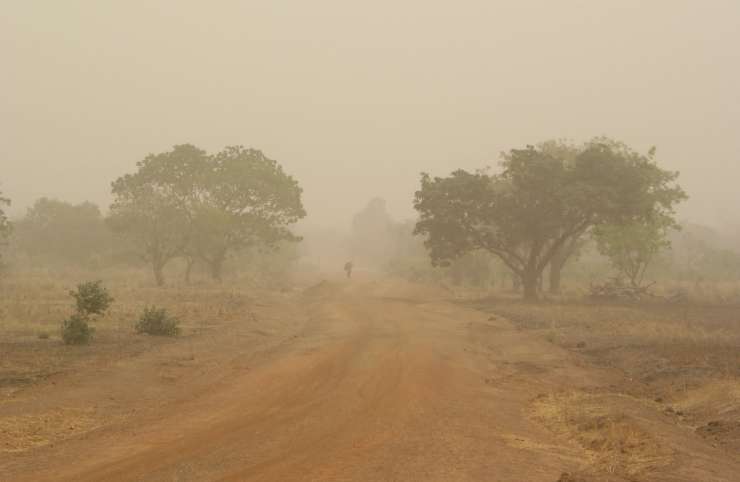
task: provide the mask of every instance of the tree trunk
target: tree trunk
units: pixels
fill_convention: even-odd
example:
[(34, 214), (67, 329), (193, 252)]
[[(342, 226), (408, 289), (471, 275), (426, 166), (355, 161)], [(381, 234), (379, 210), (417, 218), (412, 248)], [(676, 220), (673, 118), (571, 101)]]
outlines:
[(521, 282), (521, 277), (517, 274), (512, 272), (512, 288), (514, 292), (519, 292), (521, 288), (522, 280)]
[(522, 282), (524, 289), (524, 300), (530, 301), (534, 301), (538, 299), (538, 288), (540, 276), (541, 273), (533, 272), (525, 272), (522, 276)]
[(561, 286), (562, 270), (567, 259), (563, 250), (562, 249), (557, 251), (551, 260), (549, 266), (549, 292), (552, 294), (557, 295), (561, 293)]

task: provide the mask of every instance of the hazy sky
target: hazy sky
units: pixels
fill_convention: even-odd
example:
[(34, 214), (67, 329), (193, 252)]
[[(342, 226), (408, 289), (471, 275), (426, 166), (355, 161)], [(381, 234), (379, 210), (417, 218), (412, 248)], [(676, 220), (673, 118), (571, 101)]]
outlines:
[(383, 196), (397, 217), (412, 216), (411, 200), (421, 170), (443, 175), (457, 167), (474, 168), (497, 162), (499, 151), (559, 136), (581, 141), (604, 133), (644, 150), (655, 144), (663, 166), (682, 171), (682, 183), (693, 197), (682, 214), (712, 223), (740, 221), (740, 0), (528, 0), (450, 0), (210, 1), (0, 0), (0, 189), (14, 199), (16, 214), (40, 196), (108, 204), (110, 180), (129, 171), (148, 153), (163, 151), (178, 143), (192, 142), (211, 152), (234, 143), (258, 148), (282, 163), (303, 185), (311, 221), (322, 224), (343, 224), (373, 196)]

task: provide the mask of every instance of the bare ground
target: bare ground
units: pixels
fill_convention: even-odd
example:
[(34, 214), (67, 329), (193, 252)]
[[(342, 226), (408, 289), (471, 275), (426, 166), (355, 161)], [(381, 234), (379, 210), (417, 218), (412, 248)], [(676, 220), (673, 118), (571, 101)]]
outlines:
[[(4, 371), (7, 388), (0, 402), (0, 480), (25, 481), (202, 481), (207, 480), (398, 481), (737, 481), (740, 461), (724, 434), (739, 404), (733, 397), (736, 379), (728, 366), (724, 376), (690, 388), (658, 402), (660, 387), (642, 381), (638, 390), (618, 357), (599, 352), (598, 336), (582, 341), (566, 337), (567, 330), (524, 326), (517, 318), (524, 308), (496, 304), (472, 307), (442, 300), (444, 294), (414, 285), (356, 280), (351, 283), (325, 282), (296, 295), (279, 297), (246, 308), (238, 305), (217, 321), (196, 326), (187, 337), (172, 341), (138, 338), (114, 356), (96, 345), (83, 358), (76, 357), (47, 371), (43, 362), (27, 381), (29, 370)], [(726, 414), (704, 430), (686, 417), (702, 410)], [(34, 350), (23, 349), (16, 356), (9, 347), (3, 356), (5, 368), (22, 355), (28, 367)], [(108, 346), (123, 346), (112, 337)]]

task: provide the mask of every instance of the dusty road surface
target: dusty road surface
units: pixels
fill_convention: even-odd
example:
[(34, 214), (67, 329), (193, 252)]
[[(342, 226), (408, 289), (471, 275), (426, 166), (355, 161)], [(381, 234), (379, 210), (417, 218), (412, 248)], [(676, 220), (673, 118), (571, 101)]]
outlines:
[(290, 316), (291, 323), (275, 323), (262, 344), (250, 343), (245, 331), (248, 321), (202, 342), (174, 342), (167, 350), (72, 378), (65, 383), (39, 387), (28, 397), (73, 408), (91, 406), (105, 414), (106, 399), (125, 398), (126, 417), (117, 418), (112, 407), (110, 420), (76, 436), (18, 454), (0, 453), (0, 480), (7, 481), (453, 481), (683, 480), (716, 481), (740, 480), (740, 465), (643, 404), (625, 399), (619, 412), (625, 417), (604, 430), (628, 430), (634, 446), (588, 446), (556, 415), (569, 407), (557, 406), (562, 391), (597, 394), (619, 375), (585, 365), (575, 354), (519, 331), (507, 321), (441, 299), (438, 293), (401, 283), (354, 280), (350, 282), (325, 282), (289, 299), (270, 313), (276, 320)]

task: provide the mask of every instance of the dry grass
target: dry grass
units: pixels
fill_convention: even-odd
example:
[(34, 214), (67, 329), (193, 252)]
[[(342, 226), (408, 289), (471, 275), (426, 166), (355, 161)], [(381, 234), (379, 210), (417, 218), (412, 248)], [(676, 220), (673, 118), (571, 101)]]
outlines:
[(665, 419), (689, 433), (693, 431), (711, 446), (723, 449), (734, 458), (740, 454), (740, 307), (736, 305), (687, 303), (682, 305), (659, 303), (624, 305), (602, 305), (580, 302), (544, 302), (530, 305), (506, 296), (474, 302), (475, 306), (511, 320), (518, 329), (530, 332), (572, 352), (581, 363), (607, 368), (617, 381), (601, 394), (562, 394), (549, 396), (537, 401), (535, 408), (538, 419), (555, 431), (578, 441), (591, 455), (593, 464), (601, 471), (629, 478), (647, 473), (652, 465), (664, 463), (668, 454), (627, 411), (613, 411), (618, 401), (630, 400), (633, 408), (641, 404), (650, 418)]
[(694, 390), (686, 394), (681, 400), (676, 403), (676, 406), (683, 411), (697, 411), (710, 409), (720, 416), (736, 413), (740, 422), (740, 380), (736, 380), (727, 379), (708, 383), (699, 390)]
[(538, 397), (533, 406), (533, 414), (553, 431), (567, 438), (577, 441), (589, 457), (590, 465), (600, 472), (616, 475), (632, 479), (670, 463), (674, 454), (672, 450), (662, 445), (633, 417), (621, 410), (621, 403), (615, 403), (614, 395), (596, 395), (574, 392), (563, 394), (554, 394)]
[(0, 453), (17, 453), (58, 442), (75, 436), (93, 429), (102, 423), (101, 418), (95, 415), (94, 410), (64, 409), (57, 409), (39, 414), (4, 417), (0, 419)]
[(624, 369), (628, 377), (647, 382), (672, 380), (683, 385), (692, 381), (687, 378), (740, 378), (740, 307), (689, 305), (684, 306), (662, 305), (600, 305), (581, 303), (553, 303), (527, 304), (507, 299), (494, 299), (478, 305), (511, 319), (521, 329), (541, 333), (550, 341), (566, 348), (577, 349), (590, 357), (595, 363)]
[[(160, 288), (153, 287), (147, 272), (66, 273), (63, 277), (53, 277), (47, 274), (30, 274), (4, 279), (0, 282), (0, 399), (36, 382), (58, 373), (75, 369), (88, 364), (106, 364), (122, 357), (129, 357), (174, 340), (156, 339), (134, 333), (134, 325), (146, 306), (153, 305), (164, 308), (182, 321), (182, 336), (186, 338), (199, 333), (207, 332), (236, 319), (248, 319), (255, 301), (253, 288), (249, 286), (206, 284), (198, 286), (176, 286)], [(107, 314), (91, 324), (97, 329), (93, 343), (82, 348), (62, 345), (60, 334), (61, 322), (73, 312), (73, 301), (68, 292), (78, 283), (101, 278), (115, 300)]]

